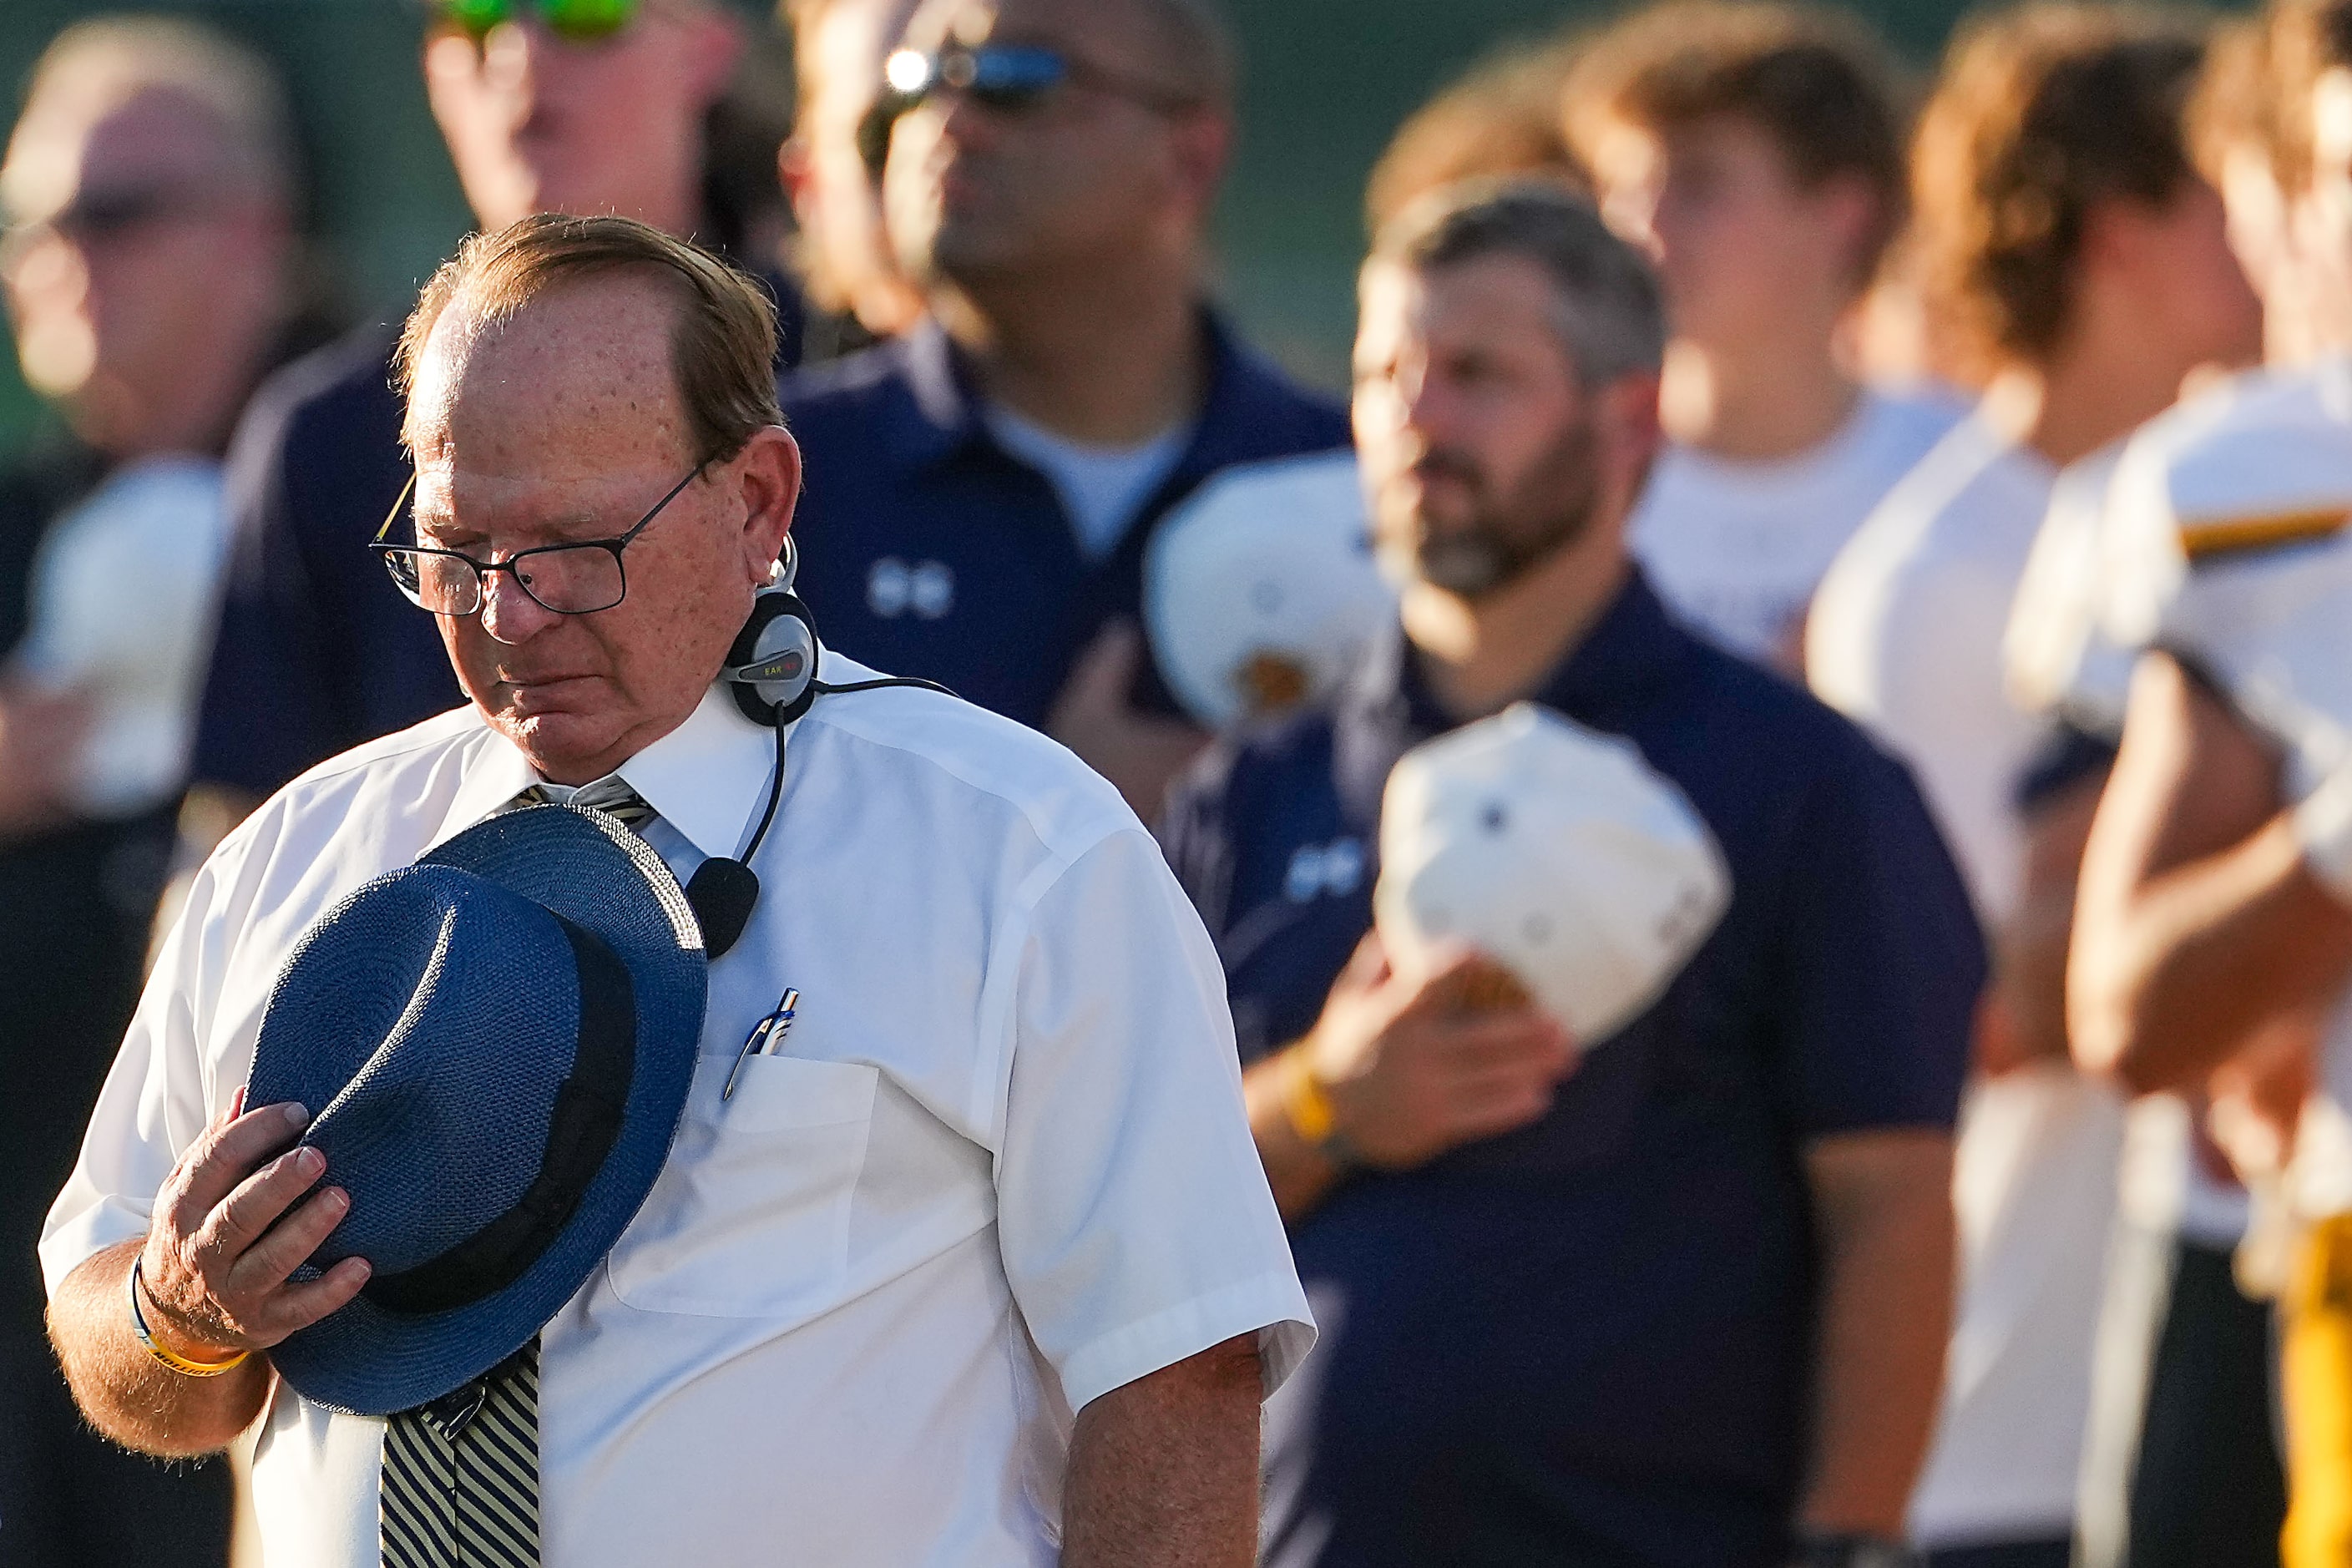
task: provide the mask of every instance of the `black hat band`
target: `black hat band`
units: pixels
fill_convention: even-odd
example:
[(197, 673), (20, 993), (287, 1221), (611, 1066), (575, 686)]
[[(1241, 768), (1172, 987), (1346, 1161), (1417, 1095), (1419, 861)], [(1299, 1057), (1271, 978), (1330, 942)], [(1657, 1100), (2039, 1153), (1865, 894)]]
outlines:
[(621, 1131), (635, 1060), (636, 1018), (633, 981), (626, 966), (598, 935), (549, 910), (571, 943), (577, 971), (580, 1023), (572, 1069), (558, 1090), (539, 1171), (517, 1203), (470, 1236), (420, 1264), (371, 1279), (362, 1293), (388, 1310), (407, 1313), (442, 1312), (487, 1298), (519, 1280), (561, 1234), (604, 1164)]

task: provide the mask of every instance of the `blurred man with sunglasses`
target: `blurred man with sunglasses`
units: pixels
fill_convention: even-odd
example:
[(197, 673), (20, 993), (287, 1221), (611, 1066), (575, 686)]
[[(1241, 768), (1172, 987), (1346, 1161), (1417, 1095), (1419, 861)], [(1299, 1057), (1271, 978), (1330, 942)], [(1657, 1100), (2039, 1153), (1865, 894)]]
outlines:
[(85, 23), (60, 35), (40, 59), (0, 167), (0, 279), (24, 376), (58, 417), (34, 452), (0, 476), (0, 1564), (221, 1563), (227, 1552), (228, 1487), (219, 1467), (174, 1473), (115, 1450), (81, 1426), (45, 1346), (40, 1281), (29, 1253), (43, 1217), (39, 1194), (71, 1168), (75, 1133), (136, 1003), (149, 921), (166, 866), (223, 540), (218, 459), (241, 405), (268, 366), (319, 337), (297, 307), (293, 151), (279, 87), (248, 52), (194, 26), (143, 19)]
[[(393, 331), (379, 323), (289, 369), (264, 389), (240, 434), (230, 476), (234, 552), (196, 749), (195, 775), (216, 826), (191, 836), (209, 840), (250, 805), (317, 761), (461, 702), (437, 640), (393, 591), (365, 547), (407, 473), (388, 369)], [(717, 0), (432, 0), (421, 60), (426, 93), (468, 204), (486, 230), (539, 211), (623, 214), (674, 233), (719, 240), (706, 200), (705, 122), (728, 87), (745, 41), (741, 23)], [(797, 319), (797, 296), (773, 278), (788, 325)]]
[(829, 606), (827, 635), (851, 656), (943, 681), (975, 701), (1056, 733), (1148, 813), (1203, 737), (1177, 713), (1135, 627), (1146, 546), (1158, 518), (1211, 473), (1229, 464), (1339, 447), (1348, 437), (1341, 410), (1297, 388), (1241, 347), (1204, 301), (1205, 229), (1232, 137), (1230, 41), (1205, 0), (929, 0), (887, 65), (889, 121), (883, 188), (888, 236), (902, 268), (923, 292), (931, 320), (897, 342), (786, 383), (783, 406), (823, 482), (803, 501), (806, 593)]

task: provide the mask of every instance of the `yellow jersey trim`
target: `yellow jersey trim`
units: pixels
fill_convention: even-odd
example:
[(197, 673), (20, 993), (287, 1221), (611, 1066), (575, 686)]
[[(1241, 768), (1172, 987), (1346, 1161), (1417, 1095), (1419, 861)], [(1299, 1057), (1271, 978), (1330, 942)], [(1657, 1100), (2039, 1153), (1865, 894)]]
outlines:
[(2339, 507), (2241, 516), (2179, 525), (2179, 539), (2184, 554), (2192, 562), (2219, 555), (2312, 542), (2334, 536), (2352, 522), (2352, 509)]

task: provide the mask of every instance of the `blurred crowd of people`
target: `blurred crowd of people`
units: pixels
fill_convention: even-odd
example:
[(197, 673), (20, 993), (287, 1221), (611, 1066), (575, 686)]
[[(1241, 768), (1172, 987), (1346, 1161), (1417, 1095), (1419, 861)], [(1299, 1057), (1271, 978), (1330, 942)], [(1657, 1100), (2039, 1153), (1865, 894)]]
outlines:
[[(1325, 1339), (1269, 1413), (1265, 1560), (1277, 1564), (1472, 1562), (2051, 1568), (2352, 1563), (2352, 1059), (2332, 1037), (2352, 952), (2352, 4), (2286, 0), (2231, 20), (2123, 5), (2035, 4), (1975, 16), (1921, 81), (1849, 14), (1756, 0), (1671, 0), (1500, 51), (1410, 117), (1370, 176), (1351, 406), (1256, 354), (1214, 300), (1209, 241), (1242, 62), (1207, 0), (785, 0), (797, 92), (778, 134), (740, 85), (760, 20), (709, 0), (436, 0), (420, 45), (422, 82), (478, 223), (613, 211), (712, 245), (778, 300), (782, 409), (805, 458), (797, 581), (832, 647), (1049, 731), (1113, 782), (1160, 837), (1224, 961), (1253, 1125)], [(366, 547), (407, 525), (394, 320), (348, 329), (303, 238), (300, 150), (268, 67), (187, 21), (119, 16), (75, 25), (39, 60), (0, 165), (0, 274), (24, 374), (57, 416), (0, 494), (0, 1565), (219, 1561), (232, 1503), (223, 1465), (161, 1469), (82, 1429), (50, 1362), (32, 1245), (131, 1010), (168, 885), (261, 799), (309, 767), (464, 700), (440, 642)], [(1372, 936), (1400, 756), (1522, 700), (1632, 744), (1698, 823), (1726, 889), (1658, 992), (1586, 1038), (1512, 981), (1514, 935), (1418, 971)], [(1521, 879), (1545, 876), (1550, 847), (1494, 807)]]

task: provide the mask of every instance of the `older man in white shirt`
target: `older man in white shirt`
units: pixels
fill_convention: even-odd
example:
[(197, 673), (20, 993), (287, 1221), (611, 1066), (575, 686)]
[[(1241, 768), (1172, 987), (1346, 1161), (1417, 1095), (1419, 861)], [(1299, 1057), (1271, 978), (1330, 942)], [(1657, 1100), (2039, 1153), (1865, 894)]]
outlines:
[[(1313, 1330), (1245, 1125), (1216, 959), (1155, 847), (1109, 785), (1032, 732), (940, 695), (908, 690), (823, 697), (789, 728), (775, 823), (750, 858), (764, 889), (740, 942), (711, 964), (700, 1062), (668, 1165), (607, 1258), (541, 1332), (539, 1534), (546, 1563), (1245, 1563), (1254, 1550), (1258, 1403), (1304, 1353)], [(280, 1156), (290, 1113), (240, 1104), (260, 1017), (290, 946), (332, 904), (539, 785), (625, 787), (653, 810), (640, 831), (681, 880), (752, 839), (781, 749), (714, 681), (789, 529), (800, 468), (767, 384), (766, 316), (746, 285), (695, 251), (624, 219), (544, 219), (473, 242), (427, 291), (406, 345), (419, 543), (471, 558), (481, 605), (439, 624), (471, 705), (322, 764), (285, 789), (221, 846), (169, 940), (42, 1245), (58, 1350), (89, 1418), (120, 1441), (157, 1453), (205, 1452), (261, 1421), (253, 1486), (265, 1555), (310, 1565), (376, 1563), (383, 1420), (333, 1413), (272, 1379), (268, 1347), (348, 1302), (368, 1276), (360, 1259), (289, 1282), (349, 1202), (303, 1151)], [(590, 614), (549, 609), (551, 573), (512, 563), (517, 551), (587, 542), (626, 567), (621, 602)], [(137, 1258), (154, 1340), (180, 1362), (248, 1360), (220, 1377), (189, 1378), (139, 1343), (124, 1293)], [(789, 1037), (737, 1066), (744, 1039), (788, 986), (801, 994)], [(828, 654), (818, 673), (835, 686), (871, 675)]]

